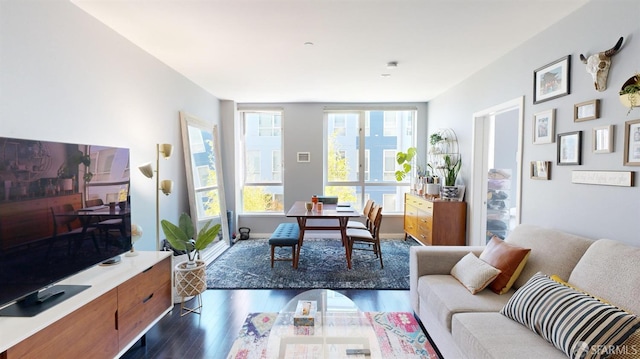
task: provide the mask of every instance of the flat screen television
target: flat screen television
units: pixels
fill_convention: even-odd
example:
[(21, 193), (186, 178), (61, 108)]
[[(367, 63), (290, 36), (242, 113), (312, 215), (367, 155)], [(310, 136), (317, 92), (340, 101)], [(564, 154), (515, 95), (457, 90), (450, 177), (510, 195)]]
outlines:
[(33, 316), (63, 301), (87, 288), (86, 286), (57, 286), (59, 281), (95, 265), (112, 262), (131, 248), (130, 202), (128, 198), (130, 170), (128, 149), (87, 144), (78, 144), (0, 137), (0, 316)]

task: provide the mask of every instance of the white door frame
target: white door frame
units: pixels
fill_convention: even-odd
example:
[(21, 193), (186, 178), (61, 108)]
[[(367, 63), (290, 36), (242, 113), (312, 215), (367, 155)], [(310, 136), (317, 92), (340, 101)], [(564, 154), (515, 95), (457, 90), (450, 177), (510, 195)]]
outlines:
[(518, 147), (516, 153), (517, 170), (516, 189), (516, 223), (519, 224), (521, 220), (521, 202), (522, 172), (524, 116), (524, 95), (498, 105), (474, 113), (472, 118), (473, 124), (473, 151), (470, 180), (471, 184), (470, 189), (469, 217), (470, 217), (469, 245), (485, 245), (486, 239), (486, 215), (487, 193), (487, 180), (488, 166), (487, 161), (489, 136), (485, 135), (490, 118), (505, 111), (518, 110)]

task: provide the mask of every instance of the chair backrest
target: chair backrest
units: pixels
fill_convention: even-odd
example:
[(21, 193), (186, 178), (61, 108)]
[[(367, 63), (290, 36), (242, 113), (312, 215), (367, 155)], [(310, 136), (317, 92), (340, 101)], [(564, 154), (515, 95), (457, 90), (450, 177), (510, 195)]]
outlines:
[(380, 225), (381, 225), (382, 217), (382, 206), (374, 206), (370, 212), (369, 219), (372, 223), (371, 230), (370, 229), (372, 236), (376, 239), (380, 238), (379, 237)]
[(374, 201), (370, 199), (366, 201), (366, 203), (363, 210), (363, 215), (366, 219), (365, 223), (368, 229), (371, 229), (371, 224), (369, 219), (369, 215), (374, 205)]
[(57, 234), (66, 232), (78, 227), (79, 227), (79, 223), (77, 215), (72, 215), (75, 211), (72, 204), (63, 204), (65, 205), (52, 206), (50, 208), (53, 219), (54, 231), (54, 236)]

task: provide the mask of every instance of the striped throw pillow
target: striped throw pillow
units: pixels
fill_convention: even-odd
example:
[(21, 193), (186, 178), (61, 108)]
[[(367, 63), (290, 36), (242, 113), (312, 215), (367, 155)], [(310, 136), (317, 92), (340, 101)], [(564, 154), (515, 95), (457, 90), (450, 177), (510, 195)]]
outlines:
[(588, 358), (597, 359), (606, 357), (640, 327), (640, 318), (614, 306), (601, 302), (588, 295), (559, 284), (543, 274), (538, 272), (522, 287), (517, 290), (500, 312), (507, 317), (524, 325), (540, 335), (571, 358)]

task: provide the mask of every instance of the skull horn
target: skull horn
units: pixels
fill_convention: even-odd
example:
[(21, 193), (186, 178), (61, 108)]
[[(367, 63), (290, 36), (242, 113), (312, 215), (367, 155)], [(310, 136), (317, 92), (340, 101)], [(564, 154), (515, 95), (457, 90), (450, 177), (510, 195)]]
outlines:
[(605, 56), (610, 57), (614, 56), (617, 53), (621, 46), (623, 41), (623, 37), (620, 37), (615, 46), (605, 52)]
[(582, 54), (580, 54), (580, 60), (585, 64), (587, 64), (587, 58)]

